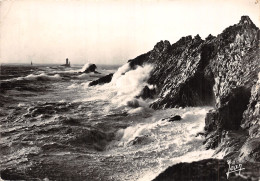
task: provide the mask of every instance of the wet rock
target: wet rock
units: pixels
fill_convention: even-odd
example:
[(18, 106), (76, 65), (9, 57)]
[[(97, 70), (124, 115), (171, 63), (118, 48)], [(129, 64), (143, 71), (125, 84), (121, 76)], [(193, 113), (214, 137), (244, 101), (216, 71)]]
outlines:
[(209, 133), (206, 133), (206, 138), (205, 136), (204, 144), (206, 149), (214, 149), (218, 146), (221, 141), (221, 131), (217, 130), (215, 130)]
[(153, 99), (155, 94), (156, 94), (156, 92), (155, 88), (150, 89), (148, 86), (145, 86), (139, 95), (139, 96), (136, 97), (139, 98), (140, 97), (145, 100), (146, 99)]
[(169, 118), (168, 122), (179, 121), (183, 118), (180, 117), (182, 116), (176, 115), (174, 116), (170, 118)]
[(251, 91), (251, 95), (249, 103), (246, 110), (243, 115), (242, 126), (244, 129), (248, 130), (249, 134), (250, 137), (253, 138), (260, 137), (260, 72), (258, 75), (258, 80), (252, 88)]
[(203, 132), (198, 132), (195, 136), (195, 137), (204, 136), (205, 136), (205, 133)]
[(254, 163), (246, 163), (242, 165), (242, 167), (247, 169), (241, 171), (240, 174), (230, 173), (228, 179), (226, 174), (229, 168), (226, 160), (214, 159), (207, 159), (203, 160), (189, 163), (179, 163), (167, 168), (167, 169), (157, 176), (153, 181), (176, 181), (197, 180), (195, 181), (204, 180), (215, 180), (237, 181), (248, 180), (258, 180), (259, 176), (259, 174), (260, 164)]
[(239, 161), (244, 162), (260, 162), (260, 137), (256, 137), (258, 138), (250, 138), (245, 142), (240, 151), (239, 157)]
[(139, 102), (137, 102), (139, 101), (135, 99), (127, 102), (127, 106), (134, 108), (136, 108), (140, 106)]
[(204, 126), (205, 131), (210, 132), (217, 129), (218, 122), (217, 124), (218, 116), (218, 112), (215, 110), (211, 110), (206, 114), (205, 123), (205, 128)]
[(218, 142), (219, 140), (218, 146), (215, 151), (215, 155), (220, 153), (224, 158), (229, 159), (236, 160), (236, 159), (238, 156), (239, 151), (241, 147), (245, 142), (248, 137), (247, 132), (241, 129), (240, 130), (224, 131), (220, 131), (217, 133), (221, 136), (217, 137), (219, 138)]
[(93, 81), (89, 83), (89, 86), (101, 85), (107, 83), (111, 82), (113, 75), (113, 73), (110, 74), (105, 76)]
[[(172, 45), (167, 41), (161, 41), (156, 44), (152, 50), (133, 59), (129, 60), (130, 66), (133, 70), (138, 65), (143, 65), (147, 63), (153, 64), (154, 67), (149, 78), (148, 83), (157, 87), (156, 94), (158, 98), (155, 102), (150, 105), (154, 109), (177, 107), (194, 106), (215, 105), (220, 116), (219, 123), (224, 124), (224, 128), (233, 129), (237, 129), (240, 121), (242, 108), (244, 109), (245, 100), (248, 98), (248, 92), (256, 79), (256, 75), (259, 70), (258, 66), (259, 62), (257, 58), (260, 52), (258, 46), (259, 35), (259, 30), (247, 16), (243, 16), (238, 24), (229, 27), (216, 37), (210, 35), (203, 41), (198, 34), (193, 39), (191, 36), (183, 37), (178, 41)], [(232, 96), (241, 96), (243, 97), (240, 111), (234, 103)], [(230, 125), (227, 116), (230, 113), (226, 110), (235, 107), (231, 112), (231, 118)], [(240, 89), (245, 89), (245, 94), (236, 93)], [(232, 114), (235, 108), (238, 112), (238, 116)], [(243, 72), (247, 72), (245, 75)]]
[(97, 68), (98, 67), (94, 64), (90, 64), (89, 67), (87, 67), (84, 71), (84, 73), (97, 72), (95, 71)]
[(170, 122), (179, 121), (182, 119), (181, 116), (177, 115), (172, 116), (167, 118), (163, 118), (162, 121), (166, 121)]
[[(220, 107), (216, 110), (212, 110), (208, 113), (207, 114), (205, 120), (205, 128), (206, 134), (213, 132), (217, 129), (218, 135), (214, 136), (219, 138), (218, 139), (214, 139), (210, 138), (211, 145), (214, 147), (219, 144), (221, 139), (222, 139), (222, 131), (225, 130), (236, 130), (240, 129), (241, 121), (243, 117), (243, 113), (246, 109), (248, 102), (249, 104), (250, 93), (246, 88), (242, 87), (238, 87), (238, 88), (231, 90), (229, 95), (225, 97), (221, 97), (220, 104), (221, 102), (221, 107)], [(217, 141), (213, 144), (212, 141)], [(207, 136), (206, 139), (210, 139)]]
[(162, 173), (156, 177), (153, 181), (158, 181), (187, 180), (227, 180), (225, 172), (226, 170), (227, 164), (223, 161), (215, 159), (206, 159), (208, 160), (204, 160), (190, 163), (180, 163), (172, 166), (168, 168)]
[(132, 145), (138, 145), (143, 144), (141, 145), (147, 144), (151, 142), (151, 139), (147, 136), (149, 135), (144, 135), (142, 136), (138, 136), (133, 140), (129, 143)]

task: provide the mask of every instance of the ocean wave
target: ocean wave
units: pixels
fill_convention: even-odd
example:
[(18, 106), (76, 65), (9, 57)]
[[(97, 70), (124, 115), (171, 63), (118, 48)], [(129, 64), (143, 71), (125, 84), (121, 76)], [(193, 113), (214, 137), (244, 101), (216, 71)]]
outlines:
[[(22, 77), (14, 78), (0, 81), (0, 92), (5, 93), (7, 92), (5, 91), (12, 90), (25, 91), (36, 92), (40, 91), (41, 92), (45, 90), (47, 89), (45, 88), (51, 85), (46, 83), (44, 87), (43, 84), (36, 82), (49, 81), (57, 81), (62, 80), (62, 77), (58, 74), (52, 75), (48, 75), (44, 73), (42, 73), (37, 75), (35, 74), (30, 74), (26, 76)], [(27, 94), (30, 96), (33, 94)]]
[(71, 83), (71, 85), (66, 88), (68, 89), (76, 89), (80, 87), (80, 85), (78, 84), (73, 83), (72, 85)]
[[(115, 139), (107, 148), (109, 152), (107, 153), (113, 153), (115, 157), (118, 154), (125, 153), (126, 158), (138, 159), (137, 165), (133, 162), (131, 163), (135, 168), (141, 161), (143, 166), (141, 171), (136, 171), (133, 177), (133, 180), (151, 180), (169, 166), (180, 161), (193, 161), (211, 157), (213, 153), (212, 149), (205, 151), (203, 144), (204, 138), (197, 134), (204, 131), (205, 121), (205, 117), (210, 107), (203, 107), (201, 108), (191, 108), (177, 109), (175, 108), (171, 109), (154, 111), (150, 117), (144, 118), (141, 116), (132, 116), (133, 124), (129, 127), (118, 130), (115, 135)], [(179, 115), (183, 118), (179, 121), (173, 122), (168, 122), (166, 118), (175, 115)], [(136, 108), (137, 112), (145, 111), (141, 108)], [(150, 172), (152, 167), (152, 173)]]
[[(116, 107), (119, 108), (123, 107), (128, 108), (130, 114), (137, 114), (138, 110), (132, 111), (129, 110), (134, 109), (141, 107), (148, 108), (150, 103), (155, 100), (149, 99), (143, 100), (139, 95), (145, 86), (154, 87), (153, 85), (148, 85), (147, 81), (150, 76), (150, 72), (153, 68), (152, 65), (137, 66), (136, 69), (133, 70), (129, 68), (129, 64), (126, 64), (121, 67), (118, 70), (114, 75), (111, 82), (107, 84), (101, 85), (92, 86), (88, 86), (89, 82), (84, 82), (80, 84), (76, 84), (74, 83), (67, 87), (67, 89), (84, 89), (85, 95), (83, 99), (74, 100), (77, 102), (99, 101), (110, 102), (112, 107)], [(87, 74), (82, 74), (81, 77), (91, 77), (91, 75)]]
[(42, 73), (38, 75), (33, 74), (29, 74), (29, 75), (25, 77), (20, 77), (16, 79), (19, 80), (43, 80), (41, 81), (48, 80), (61, 80), (61, 78), (59, 74), (56, 74), (52, 76), (50, 75), (44, 74), (46, 73)]
[(33, 80), (44, 81), (53, 80), (58, 81), (56, 80), (61, 80), (62, 78), (59, 74), (49, 75), (48, 75), (45, 73), (42, 73), (38, 74), (30, 74), (24, 77), (13, 78), (11, 79), (4, 80), (1, 82), (7, 82), (20, 81), (27, 80), (31, 81)]
[(118, 69), (118, 70), (113, 76), (112, 80), (110, 84), (115, 90), (116, 92), (116, 96), (112, 99), (112, 103), (117, 104), (120, 106), (127, 106), (136, 108), (137, 107), (147, 107), (149, 104), (151, 100), (144, 100), (140, 98), (136, 98), (141, 92), (145, 86), (152, 86), (147, 83), (148, 78), (150, 77), (150, 73), (153, 68), (153, 66), (149, 64), (147, 64), (143, 66), (137, 66), (135, 70), (130, 69), (130, 67), (129, 63), (127, 63)]
[(90, 77), (90, 75), (85, 73), (81, 74), (77, 76), (79, 79), (89, 79)]
[(77, 71), (81, 72), (83, 72), (92, 64), (88, 63), (85, 63), (87, 64), (83, 64), (85, 65), (80, 69)]

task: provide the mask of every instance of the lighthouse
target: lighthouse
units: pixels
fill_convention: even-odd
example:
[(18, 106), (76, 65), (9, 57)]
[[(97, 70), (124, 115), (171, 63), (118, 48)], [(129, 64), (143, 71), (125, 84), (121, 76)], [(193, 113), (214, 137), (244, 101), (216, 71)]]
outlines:
[(68, 58), (66, 58), (66, 63), (60, 66), (70, 67), (70, 63)]

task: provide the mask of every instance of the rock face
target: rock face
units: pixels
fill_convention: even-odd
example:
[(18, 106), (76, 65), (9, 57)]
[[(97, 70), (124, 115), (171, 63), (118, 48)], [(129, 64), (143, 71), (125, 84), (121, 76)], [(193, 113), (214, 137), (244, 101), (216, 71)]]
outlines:
[(184, 37), (172, 45), (167, 41), (161, 41), (154, 46), (154, 49), (129, 61), (131, 67), (133, 68), (137, 65), (142, 65), (148, 63), (154, 64), (154, 68), (147, 83), (157, 86), (158, 90), (157, 92), (159, 99), (150, 106), (156, 109), (173, 107), (178, 106), (188, 106), (215, 105), (219, 108), (224, 106), (228, 99), (232, 99), (231, 103), (236, 101), (235, 96), (240, 94), (243, 98), (243, 109), (247, 105), (250, 94), (250, 90), (257, 76), (259, 60), (257, 57), (259, 56), (259, 30), (252, 22), (249, 17), (243, 16), (238, 24), (229, 27), (216, 37), (210, 35), (203, 41), (198, 34), (193, 38), (190, 36)]
[(172, 45), (167, 41), (162, 41), (156, 44), (153, 50), (132, 60), (129, 61), (130, 65), (133, 69), (136, 65), (142, 65), (146, 63), (150, 63), (154, 65), (154, 68), (148, 81), (149, 84), (156, 85), (157, 89), (158, 100), (150, 106), (155, 109), (174, 107), (177, 106), (190, 106), (209, 105), (213, 99), (213, 91), (207, 91), (212, 90), (213, 84), (213, 75), (208, 71), (206, 76), (204, 70), (206, 67), (211, 52), (206, 51), (212, 47), (203, 44), (203, 40), (197, 35), (193, 40), (191, 36), (181, 38), (179, 41)]
[(153, 181), (185, 181), (190, 180), (199, 181), (203, 180), (208, 181), (223, 180), (228, 181), (232, 180), (233, 181), (258, 180), (260, 165), (260, 164), (255, 164), (249, 163), (243, 164), (243, 168), (247, 168), (245, 170), (241, 171), (240, 175), (234, 173), (230, 173), (228, 179), (226, 174), (228, 170), (228, 165), (226, 161), (225, 160), (211, 159), (205, 159), (207, 160), (196, 161), (198, 162), (186, 163), (180, 163), (172, 166), (168, 168), (162, 173), (157, 176)]
[[(247, 149), (255, 150), (254, 146), (257, 138), (260, 141), (260, 92), (260, 87), (257, 74), (260, 72), (260, 51), (259, 47), (260, 39), (260, 32), (259, 28), (255, 26), (248, 16), (242, 16), (240, 21), (236, 24), (225, 29), (222, 33), (215, 37), (210, 35), (203, 41), (198, 34), (193, 39), (191, 36), (183, 37), (178, 41), (171, 45), (169, 41), (161, 41), (156, 44), (152, 50), (135, 58), (128, 61), (131, 69), (135, 69), (137, 65), (152, 64), (153, 66), (148, 83), (156, 87), (156, 92), (154, 96), (158, 99), (149, 106), (156, 109), (191, 106), (203, 106), (208, 105), (216, 107), (207, 114), (205, 130), (206, 139), (205, 143), (208, 148), (215, 148), (222, 142), (223, 150), (228, 145), (224, 143), (227, 139), (227, 135), (236, 135), (241, 128), (246, 139), (241, 139), (239, 144), (234, 143), (234, 150), (243, 153), (244, 146), (249, 148)], [(255, 160), (259, 160), (259, 154), (252, 154)], [(148, 89), (144, 88), (145, 95), (150, 95)], [(248, 142), (254, 142), (254, 144), (246, 144)], [(245, 145), (241, 148), (245, 140)]]
[(130, 65), (133, 69), (138, 65), (142, 65), (149, 63), (154, 65), (148, 83), (157, 86), (156, 92), (158, 99), (150, 106), (155, 109), (177, 107), (210, 105), (216, 108), (207, 114), (205, 130), (206, 132), (206, 143), (209, 148), (217, 147), (221, 141), (225, 141), (225, 135), (226, 131), (236, 131), (240, 129), (242, 122), (245, 133), (248, 131), (251, 138), (259, 137), (260, 133), (259, 128), (259, 85), (257, 76), (260, 69), (260, 51), (259, 47), (260, 33), (259, 28), (257, 28), (248, 16), (242, 16), (238, 24), (229, 27), (216, 37), (209, 35), (204, 41), (198, 35), (193, 38), (190, 36), (184, 37), (172, 45), (167, 41), (161, 41), (155, 45), (154, 49), (129, 61)]
[(177, 115), (176, 115), (172, 117), (167, 121), (171, 122), (176, 121), (180, 121), (182, 119), (181, 116)]
[(105, 76), (93, 81), (89, 83), (89, 86), (100, 85), (107, 83), (108, 83), (112, 80), (113, 74), (112, 73), (110, 74)]
[(156, 92), (155, 88), (151, 89), (147, 86), (145, 86), (141, 92), (139, 96), (137, 96), (137, 98), (141, 97), (141, 98), (145, 100), (146, 99), (150, 99), (148, 98), (153, 99), (156, 93)]
[(169, 122), (180, 121), (182, 119), (180, 115), (173, 115), (170, 117), (162, 119), (164, 121), (165, 120)]
[(243, 115), (242, 126), (244, 129), (248, 129), (249, 131), (249, 135), (251, 138), (258, 137), (260, 136), (260, 72), (258, 75), (258, 80), (254, 86), (252, 87), (250, 100), (246, 111), (245, 111)]
[(90, 64), (88, 68), (85, 68), (87, 69), (83, 72), (86, 73), (95, 72), (96, 74), (96, 71), (95, 71), (97, 68), (98, 67), (94, 64)]

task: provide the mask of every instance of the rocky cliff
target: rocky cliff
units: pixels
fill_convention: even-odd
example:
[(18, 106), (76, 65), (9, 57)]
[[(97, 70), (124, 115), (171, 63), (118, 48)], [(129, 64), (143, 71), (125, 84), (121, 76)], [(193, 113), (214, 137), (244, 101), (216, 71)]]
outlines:
[[(148, 63), (154, 64), (154, 68), (148, 81), (149, 83), (157, 86), (157, 94), (158, 98), (155, 102), (151, 104), (151, 108), (157, 109), (175, 107), (212, 105), (216, 108), (207, 114), (205, 130), (206, 132), (206, 139), (205, 143), (208, 148), (214, 148), (223, 142), (219, 152), (227, 149), (230, 145), (226, 145), (227, 138), (237, 135), (245, 135), (231, 146), (235, 147), (232, 151), (241, 152), (240, 159), (244, 148), (245, 150), (254, 152), (253, 160), (259, 160), (259, 155), (253, 150), (258, 149), (260, 132), (259, 129), (259, 121), (260, 117), (259, 110), (259, 89), (258, 72), (260, 72), (260, 52), (259, 48), (260, 32), (248, 16), (242, 16), (238, 24), (229, 27), (216, 37), (210, 35), (203, 41), (198, 34), (193, 38), (190, 36), (184, 37), (172, 45), (167, 41), (161, 41), (155, 45), (154, 49), (149, 52), (129, 61), (131, 67), (133, 68), (137, 65), (142, 65)], [(243, 148), (243, 142), (250, 144)], [(231, 149), (224, 154), (228, 155), (231, 151)], [(248, 137), (247, 141), (244, 140)]]
[[(236, 157), (247, 160), (259, 160), (259, 152), (253, 151), (259, 148), (255, 145), (260, 145), (260, 125), (259, 121), (260, 117), (259, 87), (258, 74), (260, 71), (260, 52), (259, 48), (260, 38), (260, 32), (259, 28), (255, 26), (248, 16), (242, 16), (240, 21), (236, 24), (225, 29), (222, 33), (215, 37), (210, 35), (204, 40), (198, 35), (193, 38), (190, 36), (184, 37), (175, 43), (171, 45), (169, 41), (161, 41), (156, 44), (152, 50), (135, 58), (128, 61), (131, 68), (135, 69), (137, 65), (152, 64), (154, 67), (148, 81), (149, 84), (155, 85), (157, 91), (153, 91), (154, 95), (157, 99), (149, 106), (155, 109), (178, 107), (211, 105), (215, 108), (209, 112), (206, 117), (206, 124), (205, 128), (206, 138), (205, 143), (208, 148), (215, 148), (219, 146), (218, 152), (222, 151), (227, 155), (232, 152), (236, 152)], [(244, 151), (255, 153), (247, 158), (243, 153)], [(233, 140), (232, 145), (228, 145), (230, 140)], [(227, 150), (228, 147), (233, 149)]]

